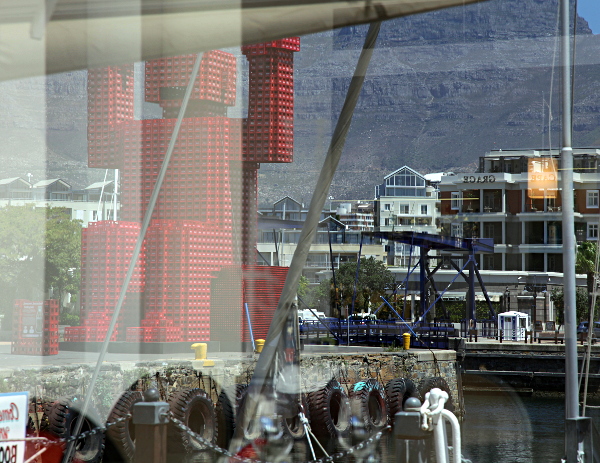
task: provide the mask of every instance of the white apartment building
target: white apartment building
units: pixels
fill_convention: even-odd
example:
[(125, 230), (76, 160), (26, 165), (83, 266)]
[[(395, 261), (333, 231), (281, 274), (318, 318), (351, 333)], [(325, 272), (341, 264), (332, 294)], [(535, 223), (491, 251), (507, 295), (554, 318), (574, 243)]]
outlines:
[(40, 181), (33, 184), (19, 177), (0, 179), (0, 207), (13, 206), (20, 206), (32, 204), (37, 208), (58, 207), (69, 210), (73, 219), (81, 220), (84, 228), (90, 223), (100, 220), (114, 220), (115, 213), (118, 219), (119, 202), (114, 197), (114, 181), (97, 182), (81, 190), (73, 190), (70, 184), (61, 179), (49, 179)]
[[(375, 230), (380, 231), (410, 231), (433, 234), (438, 234), (439, 207), (436, 189), (424, 176), (406, 165), (384, 177), (384, 183), (375, 187)], [(388, 265), (405, 267), (416, 263), (415, 251), (412, 252), (412, 263), (409, 262), (411, 255), (410, 246), (400, 243), (388, 243)]]
[[(369, 205), (344, 202), (339, 205), (335, 211), (323, 211), (314, 241), (311, 247), (303, 273), (313, 284), (331, 276), (331, 268), (337, 268), (343, 263), (356, 261), (360, 252), (361, 256), (367, 258), (372, 256), (381, 261), (387, 261), (383, 244), (370, 238), (364, 238), (361, 248), (361, 231), (372, 231), (374, 219)], [(257, 264), (289, 266), (296, 248), (308, 209), (304, 205), (290, 197), (286, 196), (274, 204), (272, 208), (259, 210), (257, 249), (259, 253)]]

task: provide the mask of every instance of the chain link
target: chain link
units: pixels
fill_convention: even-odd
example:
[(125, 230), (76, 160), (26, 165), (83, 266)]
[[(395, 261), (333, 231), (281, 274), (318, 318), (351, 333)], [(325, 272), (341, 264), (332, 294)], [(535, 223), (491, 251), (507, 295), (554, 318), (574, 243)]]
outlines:
[[(178, 428), (196, 440), (207, 449), (229, 458), (234, 461), (241, 463), (269, 463), (262, 460), (256, 460), (240, 457), (204, 438), (187, 427), (184, 423), (177, 419), (169, 412), (169, 420)], [(37, 441), (42, 442), (48, 446), (68, 444), (75, 441), (81, 440), (99, 433), (104, 433), (110, 428), (131, 418), (130, 413), (109, 423), (81, 433), (77, 436), (70, 436), (65, 438), (51, 439), (44, 437), (30, 437), (19, 440)], [(388, 426), (365, 440), (352, 447), (326, 457), (320, 459), (307, 461), (306, 463), (330, 463), (334, 461), (339, 460), (377, 442), (381, 439), (383, 432), (389, 431), (392, 427)]]
[[(169, 413), (169, 419), (176, 427), (183, 431), (203, 445), (209, 450), (229, 458), (236, 462), (245, 463), (269, 463), (262, 460), (256, 460), (240, 457), (217, 445), (204, 438), (190, 429), (182, 422)], [(384, 433), (390, 430), (391, 426), (387, 426), (369, 438), (352, 447), (345, 450), (320, 459), (307, 461), (306, 463), (330, 463), (334, 461), (339, 460), (349, 455), (351, 455), (357, 450), (361, 450), (379, 441)]]
[(93, 435), (100, 433), (104, 433), (110, 428), (120, 423), (132, 418), (131, 414), (127, 414), (122, 417), (115, 420), (102, 426), (97, 427), (88, 431), (83, 432), (76, 436), (71, 436), (63, 438), (51, 439), (45, 437), (29, 438), (28, 439), (44, 440), (48, 441), (48, 445), (59, 445), (68, 444), (75, 441), (81, 440)]

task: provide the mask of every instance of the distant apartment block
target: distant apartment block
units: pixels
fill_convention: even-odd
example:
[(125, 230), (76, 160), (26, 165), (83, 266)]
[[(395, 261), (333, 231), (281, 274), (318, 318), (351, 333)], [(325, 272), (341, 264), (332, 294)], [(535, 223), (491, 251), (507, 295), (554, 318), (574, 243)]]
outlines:
[(96, 182), (83, 189), (73, 189), (69, 183), (62, 179), (48, 179), (39, 181), (32, 184), (20, 177), (15, 177), (0, 180), (0, 207), (13, 206), (21, 206), (32, 203), (36, 208), (59, 207), (70, 210), (72, 219), (82, 220), (84, 228), (91, 222), (109, 219), (114, 220), (118, 218), (119, 204), (118, 198), (115, 198), (113, 181)]
[[(375, 230), (380, 231), (410, 231), (433, 234), (438, 234), (439, 205), (435, 186), (422, 175), (408, 166), (404, 166), (385, 176), (383, 184), (375, 186)], [(410, 246), (400, 243), (388, 243), (388, 265), (397, 266), (415, 265), (417, 259), (414, 250), (411, 254)], [(411, 255), (413, 261), (410, 265)]]
[[(363, 203), (342, 202), (335, 210), (323, 210), (315, 238), (310, 250), (303, 273), (311, 282), (316, 283), (325, 278), (331, 277), (332, 266), (337, 269), (343, 263), (356, 261), (360, 252), (362, 257), (374, 257), (379, 260), (386, 261), (383, 244), (364, 237), (361, 250), (361, 231), (373, 231), (374, 218), (371, 205)], [(271, 208), (261, 209), (259, 213), (258, 254), (258, 265), (274, 265), (289, 266), (299, 240), (302, 226), (308, 210), (302, 203), (286, 196), (273, 204)]]

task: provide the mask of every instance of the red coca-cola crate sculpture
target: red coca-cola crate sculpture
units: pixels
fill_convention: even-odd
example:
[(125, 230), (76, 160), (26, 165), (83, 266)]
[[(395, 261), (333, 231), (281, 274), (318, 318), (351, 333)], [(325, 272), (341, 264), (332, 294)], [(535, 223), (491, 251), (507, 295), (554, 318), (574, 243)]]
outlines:
[[(293, 143), (293, 52), (299, 51), (299, 38), (291, 38), (243, 48), (250, 65), (249, 113), (247, 121), (227, 118), (227, 107), (236, 104), (236, 58), (223, 50), (204, 53), (189, 105), (173, 148), (172, 156), (127, 296), (143, 294), (139, 326), (132, 325), (135, 316), (121, 315), (114, 338), (135, 342), (209, 341), (211, 334), (211, 284), (222, 269), (233, 266), (235, 252), (240, 252), (242, 263), (255, 262), (257, 187), (257, 171), (261, 162), (291, 162)], [(65, 331), (65, 340), (96, 341), (106, 332), (133, 250), (141, 221), (150, 199), (175, 126), (175, 122), (196, 56), (185, 55), (148, 61), (145, 65), (145, 99), (162, 107), (163, 119), (133, 120), (133, 65), (116, 66), (90, 71), (88, 83), (88, 146), (90, 167), (121, 168), (121, 222), (103, 222), (89, 227), (83, 234), (81, 311), (83, 326)]]

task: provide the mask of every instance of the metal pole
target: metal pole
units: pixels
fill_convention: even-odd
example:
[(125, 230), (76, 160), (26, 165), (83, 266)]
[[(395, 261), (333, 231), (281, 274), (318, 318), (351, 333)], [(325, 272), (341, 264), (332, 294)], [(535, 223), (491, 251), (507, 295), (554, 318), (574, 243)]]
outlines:
[(276, 354), (279, 348), (287, 319), (308, 254), (313, 241), (324, 204), (342, 153), (346, 137), (352, 121), (354, 109), (357, 103), (379, 32), (382, 22), (373, 22), (370, 26), (342, 109), (317, 183), (300, 237), (290, 265), (277, 308), (272, 319), (263, 350), (257, 362), (254, 374), (249, 386), (244, 407), (240, 411), (238, 424), (230, 448), (234, 449), (242, 443), (243, 431), (256, 410), (258, 394), (272, 377)]
[[(563, 79), (562, 112), (562, 132), (563, 144), (561, 152), (562, 187), (563, 253), (564, 289), (565, 347), (565, 411), (566, 419), (579, 418), (577, 372), (576, 310), (576, 294), (575, 257), (576, 243), (574, 225), (573, 163), (571, 128), (571, 69), (570, 46), (570, 2), (566, 0), (561, 0), (561, 61)], [(572, 433), (566, 433), (565, 442), (567, 459), (568, 463), (576, 463), (578, 444)]]
[[(468, 302), (469, 322), (473, 321), (476, 322), (476, 312), (475, 289), (474, 281), (475, 271), (475, 261), (474, 254), (470, 253), (468, 260), (469, 264), (468, 271), (469, 269), (468, 282)], [(476, 325), (472, 327), (476, 330)]]
[(249, 331), (249, 332), (251, 339), (253, 350), (254, 352), (256, 349), (255, 341), (254, 339), (251, 319), (247, 303), (244, 303), (245, 312), (246, 314)]

